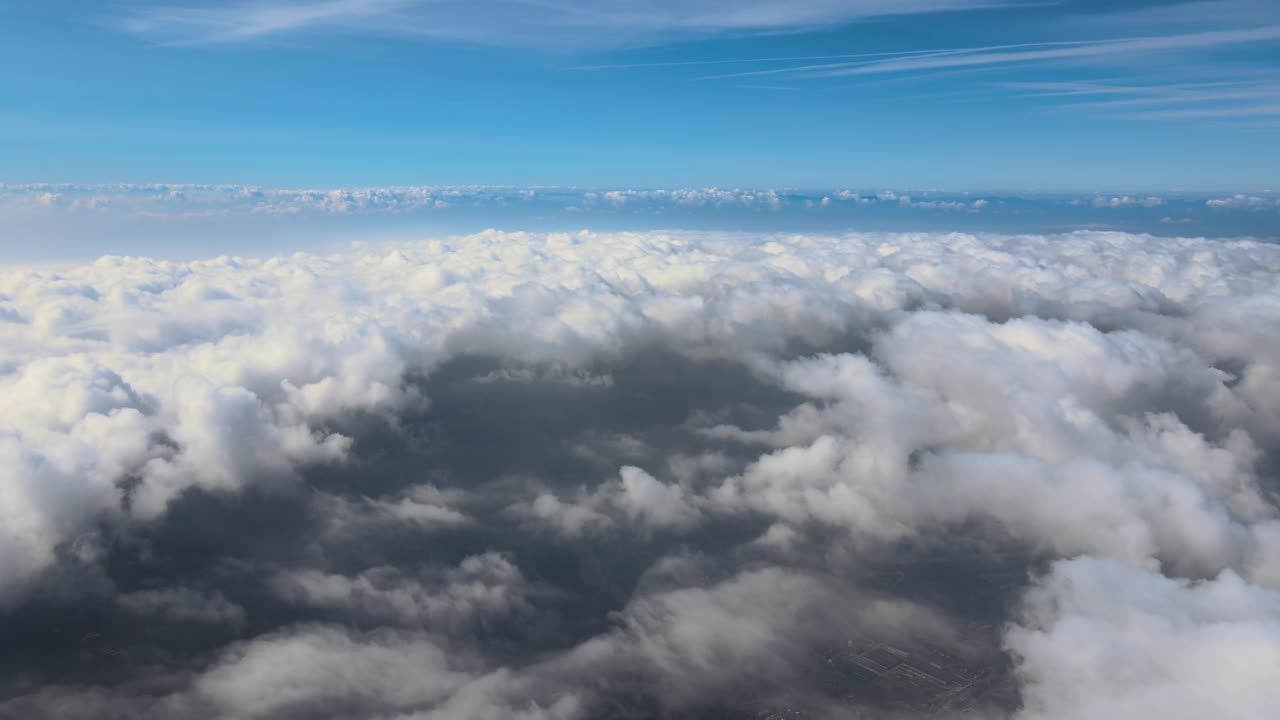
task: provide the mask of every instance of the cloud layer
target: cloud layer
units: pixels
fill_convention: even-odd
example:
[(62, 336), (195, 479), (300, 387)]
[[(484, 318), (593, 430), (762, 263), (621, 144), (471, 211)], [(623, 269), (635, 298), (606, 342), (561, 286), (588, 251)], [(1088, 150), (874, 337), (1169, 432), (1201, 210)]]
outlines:
[(1280, 246), (1259, 242), (1084, 232), (1060, 235), (492, 232), (335, 253), (177, 262), (122, 256), (58, 270), (6, 267), (0, 282), (0, 625), (36, 650), (0, 652), (0, 714), (27, 717), (619, 717), (784, 712), (835, 718), (859, 708), (914, 716), (949, 711), (1056, 720), (1105, 714), (1255, 717), (1277, 702), (1267, 668), (1280, 651), (1280, 514), (1275, 503), (1280, 454)]
[(141, 218), (206, 219), (236, 215), (277, 217), (395, 214), (473, 207), (491, 209), (524, 205), (582, 213), (627, 210), (659, 213), (679, 209), (820, 210), (844, 207), (872, 206), (976, 212), (1011, 201), (1099, 209), (1147, 209), (1158, 208), (1275, 211), (1280, 200), (1270, 193), (1225, 196), (1179, 193), (1170, 197), (1117, 195), (1085, 197), (1049, 194), (1008, 196), (932, 190), (916, 191), (831, 189), (827, 190), (768, 188), (589, 189), (570, 187), (451, 186), (411, 186), (293, 189), (236, 185), (160, 184), (93, 185), (63, 184), (0, 184), (0, 208), (10, 213), (70, 212), (127, 213)]
[(547, 231), (697, 229), (830, 233), (855, 228), (866, 231), (930, 230), (1052, 234), (1082, 229), (1227, 237), (1275, 238), (1280, 205), (1273, 193), (1257, 192), (1228, 196), (1198, 192), (1124, 194), (953, 192), (941, 190), (737, 188), (614, 188), (466, 186), (422, 186), (295, 189), (229, 185), (139, 184), (89, 185), (67, 184), (0, 185), (0, 218), (16, 241), (0, 245), (0, 262), (86, 262), (105, 251), (181, 260), (201, 259), (217, 253), (326, 252), (349, 247), (352, 238), (371, 240), (471, 233), (491, 228)]

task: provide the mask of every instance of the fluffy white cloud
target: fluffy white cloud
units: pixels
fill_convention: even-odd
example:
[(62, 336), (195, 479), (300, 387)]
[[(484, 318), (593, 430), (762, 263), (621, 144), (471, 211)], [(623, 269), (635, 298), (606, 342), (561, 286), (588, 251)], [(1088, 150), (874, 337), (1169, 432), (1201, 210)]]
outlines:
[(783, 206), (784, 201), (777, 190), (764, 190), (704, 188), (706, 189), (691, 189), (621, 190), (584, 193), (583, 200), (587, 205), (602, 204), (617, 207), (639, 204), (668, 204), (684, 207), (710, 207), (742, 206), (776, 210)]
[[(1200, 707), (1175, 691), (1198, 678), (1197, 645), (1240, 652), (1267, 661), (1274, 646), (1274, 588), (1280, 587), (1280, 518), (1270, 494), (1280, 425), (1280, 245), (1102, 233), (1038, 236), (939, 234), (757, 235), (712, 233), (487, 233), (334, 254), (172, 263), (143, 258), (106, 258), (85, 267), (0, 270), (0, 580), (9, 598), (67, 556), (89, 562), (101, 522), (131, 527), (157, 521), (183, 493), (297, 492), (308, 467), (356, 462), (343, 422), (432, 415), (432, 401), (415, 381), (461, 355), (493, 355), (506, 363), (476, 385), (545, 385), (594, 394), (615, 387), (596, 365), (656, 345), (692, 359), (736, 363), (802, 401), (775, 421), (748, 426), (695, 416), (681, 428), (707, 444), (653, 459), (654, 448), (628, 436), (613, 437), (618, 462), (585, 488), (521, 478), (516, 494), (489, 501), (569, 542), (601, 531), (667, 538), (725, 519), (752, 518), (770, 530), (747, 550), (785, 559), (809, 532), (823, 532), (864, 552), (969, 526), (1044, 556), (1082, 559), (1058, 565), (1037, 586), (1006, 643), (1019, 654), (1030, 717), (1073, 717), (1063, 698), (1096, 690), (1092, 716), (1111, 706), (1139, 715)], [(304, 713), (312, 701), (427, 715), (571, 717), (592, 694), (570, 678), (617, 657), (676, 699), (733, 686), (725, 667), (775, 673), (817, 598), (840, 605), (844, 591), (793, 567), (760, 567), (723, 580), (643, 591), (624, 605), (616, 628), (527, 668), (461, 665), (439, 645), (460, 627), (526, 610), (529, 582), (509, 557), (479, 550), (453, 570), (281, 568), (271, 586), (279, 600), (415, 629), (376, 637), (317, 626), (278, 632), (233, 646), (182, 697), (243, 718)], [(388, 523), (430, 531), (470, 528), (480, 500), (414, 477), (392, 493), (311, 494), (336, 538)], [(179, 619), (236, 619), (233, 602), (176, 587), (121, 596), (129, 612)], [(1275, 700), (1247, 671), (1205, 679), (1213, 693), (1230, 691), (1239, 718)], [(1179, 666), (1147, 662), (1119, 675), (1103, 674), (1147, 646)], [(353, 662), (370, 669), (370, 677), (341, 674)], [(556, 698), (539, 695), (538, 687), (572, 688)], [(1065, 670), (1080, 657), (1090, 666), (1083, 676)]]
[[(1269, 581), (1274, 549), (1268, 539), (1278, 519), (1256, 476), (1257, 446), (1232, 420), (1251, 415), (1246, 403), (1224, 384), (1222, 375), (1193, 354), (1139, 333), (1105, 333), (1079, 323), (1022, 319), (997, 325), (971, 315), (918, 312), (878, 338), (875, 352), (884, 370), (861, 355), (822, 356), (772, 366), (787, 386), (825, 403), (800, 405), (771, 431), (748, 433), (725, 427), (711, 428), (712, 435), (779, 447), (715, 489), (709, 497), (718, 509), (760, 511), (790, 523), (835, 525), (863, 537), (891, 540), (974, 518), (990, 520), (1024, 542), (1063, 555), (1097, 553), (1142, 565), (1159, 562), (1175, 572), (1194, 575), (1236, 568)], [(1210, 429), (1217, 443), (1191, 430), (1168, 409), (1223, 423)]]
[(1139, 207), (1150, 208), (1162, 206), (1166, 203), (1162, 198), (1154, 196), (1136, 197), (1126, 195), (1109, 197), (1097, 196), (1087, 203), (1093, 208), (1116, 208)]
[(465, 558), (459, 566), (437, 577), (414, 578), (392, 567), (373, 568), (353, 577), (310, 570), (285, 572), (274, 580), (274, 588), (283, 599), (311, 607), (352, 609), (359, 615), (399, 624), (419, 625), (441, 632), (459, 629), (481, 620), (502, 617), (526, 607), (527, 584), (519, 570), (506, 558), (494, 552)]
[(966, 210), (977, 212), (988, 205), (989, 201), (983, 199), (970, 202), (953, 200), (926, 200), (914, 199), (908, 195), (901, 195), (896, 198), (898, 204), (902, 207), (925, 209), (958, 210)]
[(440, 702), (471, 678), (452, 664), (448, 654), (428, 637), (417, 634), (378, 632), (361, 635), (330, 626), (306, 626), (256, 638), (229, 649), (217, 663), (195, 682), (195, 696), (214, 705), (224, 716), (249, 718), (278, 717), (287, 712), (332, 712), (335, 706), (349, 705), (356, 711), (368, 712), (371, 707), (391, 711)]
[(1005, 642), (1016, 655), (1026, 703), (1019, 720), (1066, 720), (1109, 716), (1170, 718), (1176, 720), (1213, 716), (1238, 719), (1268, 717), (1280, 703), (1280, 689), (1273, 680), (1273, 670), (1280, 662), (1280, 593), (1250, 585), (1230, 570), (1202, 582), (1179, 581), (1094, 558), (1059, 562), (1027, 597), (1020, 624), (1011, 629)]
[(392, 499), (373, 498), (365, 496), (354, 500), (327, 493), (320, 493), (312, 497), (314, 512), (322, 516), (322, 524), (329, 535), (336, 538), (349, 538), (368, 532), (374, 532), (389, 525), (404, 525), (425, 531), (442, 530), (467, 525), (471, 519), (456, 506), (463, 500), (460, 492), (442, 490), (432, 485), (411, 485)]
[[(1275, 389), (1272, 347), (1247, 328), (1274, 327), (1278, 310), (1273, 281), (1280, 261), (1276, 248), (1258, 243), (1163, 239), (1118, 234), (1006, 237), (957, 235), (745, 236), (702, 234), (489, 234), (410, 244), (372, 253), (263, 259), (222, 258), (183, 264), (137, 258), (105, 258), (94, 264), (51, 272), (17, 268), (0, 273), (0, 289), (10, 320), (0, 325), (7, 372), (0, 380), (4, 436), (14, 480), (5, 485), (6, 528), (27, 528), (5, 544), (11, 567), (40, 567), (56, 544), (74, 538), (84, 518), (119, 507), (121, 478), (138, 477), (129, 505), (131, 514), (154, 515), (187, 486), (233, 491), (251, 482), (289, 483), (298, 464), (342, 461), (350, 441), (324, 428), (328, 420), (346, 413), (386, 413), (427, 402), (404, 380), (407, 369), (426, 371), (448, 356), (464, 352), (495, 353), (524, 360), (573, 363), (648, 337), (663, 338), (692, 353), (773, 352), (799, 340), (817, 347), (866, 322), (881, 323), (907, 308), (935, 303), (998, 318), (1031, 314), (1130, 326), (1143, 334), (1111, 339), (1087, 328), (1030, 323), (990, 329), (978, 318), (920, 315), (894, 331), (903, 346), (975, 338), (957, 359), (974, 362), (971, 376), (989, 366), (979, 353), (1027, 355), (1027, 399), (1057, 393), (1085, 403), (1119, 391), (1117, 402), (1140, 402), (1140, 389), (1184, 368), (1185, 392), (1219, 398), (1207, 412), (1231, 416), (1255, 433), (1276, 433), (1280, 394)], [(1249, 402), (1216, 381), (1208, 366), (1221, 359), (1242, 363)], [(1091, 371), (1117, 353), (1116, 375), (1104, 382), (1137, 384), (1132, 391), (1069, 380)], [(1049, 348), (1081, 347), (1079, 360), (1055, 353), (1034, 361), (1032, 341)], [(885, 357), (901, 357), (902, 373), (935, 355), (895, 354), (888, 342)], [(1250, 321), (1224, 325), (1233, 311), (1248, 307)], [(1158, 344), (1166, 339), (1190, 348), (1178, 351)]]
[(639, 467), (623, 466), (617, 480), (602, 484), (591, 492), (579, 487), (576, 496), (566, 500), (548, 492), (541, 492), (529, 503), (511, 507), (512, 514), (544, 524), (568, 536), (577, 536), (585, 531), (602, 529), (625, 523), (637, 527), (652, 529), (684, 529), (696, 524), (700, 516), (696, 498), (679, 483), (664, 483)]
[(445, 208), (458, 204), (498, 204), (533, 196), (506, 188), (475, 186), (417, 186), (317, 189), (276, 189), (234, 185), (180, 185), (158, 184), (67, 185), (0, 185), (0, 207), (29, 211), (126, 211), (145, 217), (167, 217), (193, 219), (210, 219), (236, 212), (272, 216), (292, 216), (304, 213), (335, 215), (403, 212), (416, 210)]
[(1207, 207), (1218, 209), (1233, 209), (1264, 210), (1280, 208), (1280, 199), (1273, 197), (1263, 197), (1241, 194), (1237, 194), (1224, 198), (1214, 198), (1206, 201)]

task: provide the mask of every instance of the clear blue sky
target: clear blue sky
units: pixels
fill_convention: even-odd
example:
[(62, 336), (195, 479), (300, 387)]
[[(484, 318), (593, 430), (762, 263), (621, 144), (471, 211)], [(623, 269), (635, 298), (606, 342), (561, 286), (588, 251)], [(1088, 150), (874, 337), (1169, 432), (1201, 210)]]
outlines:
[(1270, 0), (1176, 2), (948, 0), (545, 0), (39, 0), (7, 0), (0, 13), (0, 182), (225, 182), (291, 187), (483, 183), (600, 186), (905, 187), (959, 190), (1274, 190), (1280, 184), (1280, 3)]

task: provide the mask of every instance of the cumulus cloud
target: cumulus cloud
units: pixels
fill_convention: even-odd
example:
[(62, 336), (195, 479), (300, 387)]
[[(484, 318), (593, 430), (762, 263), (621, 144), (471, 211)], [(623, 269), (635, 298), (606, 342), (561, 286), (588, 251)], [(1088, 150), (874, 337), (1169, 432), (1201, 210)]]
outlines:
[[(637, 231), (705, 225), (713, 219), (718, 227), (820, 232), (846, 228), (897, 230), (906, 216), (932, 227), (952, 230), (1012, 228), (1020, 232), (1060, 232), (1065, 228), (1091, 228), (1171, 233), (1192, 222), (1196, 233), (1215, 237), (1274, 236), (1274, 223), (1267, 222), (1274, 198), (1262, 192), (1227, 199), (1216, 195), (1180, 193), (1165, 197), (1096, 195), (1088, 198), (1029, 193), (997, 195), (924, 189), (887, 190), (703, 187), (671, 188), (613, 188), (474, 186), (404, 186), (313, 188), (274, 188), (234, 185), (153, 185), (0, 184), (0, 220), (20, 234), (39, 235), (47, 242), (0, 249), (0, 258), (30, 262), (86, 260), (108, 246), (116, 251), (185, 259), (203, 258), (207, 250), (253, 252), (264, 245), (284, 252), (340, 243), (355, 235), (379, 239), (429, 221), (432, 227), (474, 230), (489, 227), (519, 228), (531, 223), (547, 229), (573, 230), (598, 223)], [(0, 319), (10, 314), (0, 305)], [(205, 302), (198, 294), (190, 302)], [(225, 322), (244, 320), (234, 315)]]
[(561, 532), (573, 536), (588, 530), (609, 527), (622, 522), (653, 529), (689, 527), (698, 521), (700, 512), (691, 494), (678, 483), (664, 483), (639, 467), (623, 466), (618, 480), (599, 485), (592, 493), (579, 489), (576, 497), (565, 500), (545, 492), (538, 495), (530, 505), (513, 506), (513, 514), (544, 523)]
[(351, 536), (369, 532), (375, 532), (390, 525), (406, 525), (425, 530), (453, 528), (467, 524), (470, 520), (457, 506), (464, 499), (460, 492), (442, 490), (431, 484), (410, 485), (390, 497), (348, 497), (332, 494), (320, 495), (312, 501), (316, 512), (322, 514), (327, 534), (336, 537)]
[(404, 186), (341, 188), (264, 188), (255, 186), (140, 184), (88, 185), (58, 184), (0, 185), (0, 208), (14, 213), (123, 213), (143, 218), (200, 219), (240, 216), (257, 216), (274, 218), (390, 215), (475, 208), (496, 208), (523, 206), (605, 210), (612, 209), (655, 211), (670, 209), (723, 208), (775, 210), (810, 199), (807, 195), (775, 189), (727, 188), (677, 188), (596, 190), (567, 187), (445, 186)]
[(390, 623), (428, 626), (438, 632), (455, 631), (473, 623), (500, 617), (526, 608), (527, 583), (517, 567), (501, 555), (489, 553), (465, 558), (459, 566), (434, 577), (414, 578), (393, 567), (378, 567), (366, 570), (354, 577), (315, 571), (287, 571), (273, 580), (274, 590), (285, 600), (321, 608), (337, 608)]
[(1018, 672), (1025, 682), (1026, 707), (1021, 717), (1050, 720), (1117, 714), (1138, 717), (1198, 718), (1213, 713), (1242, 718), (1266, 717), (1280, 700), (1267, 670), (1280, 662), (1280, 595), (1275, 590), (1250, 585), (1229, 569), (1216, 578), (1195, 582), (1177, 580), (1101, 560), (1085, 558), (1060, 562), (1027, 597), (1020, 622), (1005, 639), (1018, 660)]
[(618, 190), (601, 192), (586, 192), (582, 199), (587, 205), (604, 204), (619, 207), (638, 204), (671, 204), (684, 207), (721, 207), (737, 205), (777, 210), (785, 203), (777, 190), (756, 190), (707, 188), (697, 189)]
[(100, 211), (127, 211), (143, 217), (167, 216), (182, 219), (207, 219), (234, 213), (269, 216), (295, 216), (305, 213), (336, 215), (394, 213), (447, 208), (454, 205), (496, 204), (533, 198), (537, 191), (485, 186), (413, 186), (311, 189), (285, 189), (223, 184), (113, 184), (101, 185), (45, 184), (17, 185), (0, 185), (0, 206), (15, 210)]
[(359, 703), (356, 708), (380, 707), (389, 710), (408, 708), (445, 698), (468, 679), (468, 675), (452, 668), (445, 652), (428, 638), (414, 634), (376, 633), (361, 636), (335, 627), (319, 626), (288, 630), (233, 647), (194, 684), (196, 693), (232, 716), (256, 718), (278, 716), (284, 711), (332, 712), (333, 704)]
[(951, 200), (924, 200), (914, 199), (908, 195), (902, 195), (897, 197), (898, 204), (903, 207), (925, 209), (956, 210), (965, 210), (976, 212), (987, 206), (989, 201), (982, 199), (970, 202)]
[(1111, 197), (1097, 196), (1088, 201), (1089, 206), (1096, 208), (1121, 208), (1136, 207), (1151, 208), (1165, 205), (1165, 200), (1157, 196), (1135, 197), (1125, 195)]
[(0, 713), (28, 717), (301, 717), (623, 717), (667, 714), (948, 710), (1047, 719), (1113, 714), (1256, 717), (1274, 702), (1265, 669), (1275, 656), (1280, 520), (1274, 496), (1280, 459), (1280, 246), (1263, 242), (1088, 232), (1052, 236), (943, 234), (490, 233), (274, 258), (226, 257), (182, 263), (135, 257), (53, 269), (11, 267), (0, 271), (0, 588), (0, 629), (35, 633), (36, 657), (0, 649), (0, 668), (23, 668), (22, 682), (0, 686)]
[(1253, 195), (1237, 194), (1224, 198), (1213, 198), (1206, 201), (1207, 207), (1218, 209), (1228, 209), (1239, 208), (1251, 210), (1264, 210), (1280, 208), (1280, 199), (1269, 197), (1261, 197)]
[(156, 590), (143, 590), (120, 594), (115, 601), (130, 612), (142, 616), (157, 616), (169, 620), (203, 623), (241, 625), (245, 620), (245, 610), (216, 592), (208, 595), (186, 588), (168, 588)]

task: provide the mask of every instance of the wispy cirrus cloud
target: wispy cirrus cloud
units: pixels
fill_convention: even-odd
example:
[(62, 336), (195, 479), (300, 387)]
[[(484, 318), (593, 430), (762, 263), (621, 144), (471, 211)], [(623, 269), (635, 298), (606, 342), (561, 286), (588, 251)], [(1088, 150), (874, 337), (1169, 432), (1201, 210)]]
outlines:
[(786, 32), (827, 26), (875, 17), (967, 10), (1015, 4), (1009, 0), (822, 0), (725, 2), (721, 0), (644, 0), (640, 2), (572, 0), (482, 0), (476, 3), (459, 0), (269, 0), (256, 2), (181, 4), (166, 2), (149, 3), (131, 12), (121, 23), (126, 30), (164, 42), (182, 44), (229, 44), (307, 32), (395, 35), (501, 45), (530, 46), (604, 46), (660, 40), (664, 37), (742, 32)]
[(702, 79), (715, 79), (779, 74), (808, 78), (826, 78), (916, 72), (965, 67), (1017, 65), (1048, 61), (1087, 58), (1132, 56), (1280, 41), (1280, 24), (1265, 27), (1105, 40), (1084, 40), (1055, 43), (1058, 47), (1023, 49), (1016, 45), (980, 47), (933, 52), (912, 56), (863, 62), (809, 65), (709, 76)]
[(1263, 105), (1257, 105), (1218, 107), (1184, 108), (1156, 110), (1135, 113), (1131, 113), (1129, 117), (1155, 119), (1218, 119), (1266, 117), (1280, 119), (1280, 104), (1270, 103)]
[(1142, 120), (1181, 119), (1228, 120), (1235, 118), (1255, 118), (1266, 125), (1269, 118), (1280, 122), (1280, 106), (1273, 101), (1280, 96), (1280, 78), (1264, 76), (1238, 80), (1202, 83), (1155, 83), (1147, 85), (1075, 82), (1009, 83), (1004, 86), (1027, 97), (1066, 100), (1063, 107), (1111, 117)]
[[(1092, 74), (1090, 88), (1051, 87), (1038, 95), (1114, 94), (1115, 104), (1073, 103), (1070, 107), (1098, 115), (1136, 120), (1201, 122), (1219, 124), (1248, 122), (1265, 128), (1280, 121), (1280, 110), (1271, 101), (1277, 79), (1267, 64), (1241, 57), (1280, 43), (1280, 14), (1253, 0), (1217, 0), (1209, 2), (1177, 2), (1140, 10), (1098, 11), (1070, 3), (1033, 10), (1053, 18), (1054, 36), (1011, 35), (1008, 42), (926, 48), (886, 48), (880, 51), (815, 54), (753, 54), (742, 57), (708, 57), (679, 54), (649, 61), (615, 58), (566, 68), (575, 71), (675, 71), (689, 67), (692, 81), (777, 80), (734, 84), (748, 90), (804, 89), (848, 81), (931, 81), (942, 75), (986, 76), (1002, 80), (1001, 91), (1024, 97), (1009, 81), (1026, 81), (1026, 73), (1043, 73), (1047, 85), (1081, 81), (1063, 78), (1063, 71)], [(221, 4), (195, 0), (146, 0), (115, 16), (114, 23), (136, 35), (167, 45), (225, 45), (303, 40), (320, 36), (394, 36), (424, 40), (567, 50), (604, 50), (715, 36), (807, 32), (867, 19), (984, 9), (1013, 9), (1042, 4), (1007, 0), (804, 0), (788, 3), (766, 0), (731, 3), (720, 0), (642, 0), (638, 2), (569, 0), (238, 0)], [(1203, 74), (1220, 77), (1251, 69), (1255, 81), (1211, 92)]]
[[(867, 78), (925, 79), (947, 73), (979, 74), (1053, 72), (1053, 80), (995, 82), (994, 87), (1025, 97), (1064, 101), (1063, 106), (1120, 118), (1147, 120), (1224, 120), (1254, 117), (1264, 124), (1280, 120), (1280, 107), (1274, 103), (1280, 78), (1270, 66), (1220, 62), (1221, 55), (1275, 47), (1280, 41), (1280, 24), (1170, 34), (953, 48), (882, 57), (861, 57), (839, 62), (792, 64), (738, 72), (712, 74), (694, 79), (704, 81), (771, 78), (794, 84)], [(1064, 65), (1115, 76), (1104, 80), (1060, 80)], [(1153, 60), (1161, 61), (1154, 78), (1135, 78), (1135, 68), (1148, 67)], [(1208, 66), (1210, 77), (1234, 76), (1232, 80), (1202, 80)], [(1218, 59), (1204, 65), (1206, 56)]]

